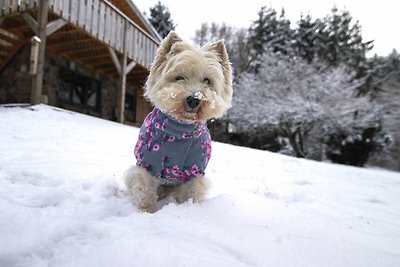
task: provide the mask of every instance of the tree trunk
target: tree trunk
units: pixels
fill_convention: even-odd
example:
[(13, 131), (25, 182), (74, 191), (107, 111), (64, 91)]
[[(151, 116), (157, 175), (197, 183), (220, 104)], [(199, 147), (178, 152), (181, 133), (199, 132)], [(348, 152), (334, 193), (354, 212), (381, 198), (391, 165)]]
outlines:
[(298, 127), (293, 133), (289, 133), (288, 131), (288, 137), (291, 145), (296, 155), (295, 156), (299, 158), (305, 158), (306, 156), (306, 154), (304, 150), (303, 140), (300, 127)]

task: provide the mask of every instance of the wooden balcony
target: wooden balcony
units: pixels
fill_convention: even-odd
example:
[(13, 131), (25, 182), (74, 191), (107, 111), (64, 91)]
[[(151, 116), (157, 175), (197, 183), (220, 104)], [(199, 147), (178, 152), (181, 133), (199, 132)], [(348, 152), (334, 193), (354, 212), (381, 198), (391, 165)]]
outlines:
[[(160, 42), (143, 29), (135, 22), (107, 0), (48, 0), (49, 12), (63, 19), (73, 26), (105, 44), (109, 47), (122, 54), (124, 41), (126, 45), (126, 52), (129, 59), (148, 69), (154, 58), (156, 50)], [(38, 8), (38, 4), (39, 0), (4, 0), (0, 2), (0, 18), (17, 15), (26, 12), (35, 12)]]
[(154, 30), (140, 18), (140, 13), (129, 0), (0, 0), (0, 73), (24, 45), (29, 44), (33, 36), (38, 36), (41, 41), (38, 59), (38, 73), (32, 77), (32, 87), (31, 104), (40, 102), (42, 87), (43, 64), (45, 51), (51, 52), (86, 68), (94, 72), (103, 74), (118, 80), (120, 85), (118, 92), (118, 120), (123, 122), (123, 113), (125, 89), (126, 83), (143, 81), (147, 74), (160, 42), (160, 38)]

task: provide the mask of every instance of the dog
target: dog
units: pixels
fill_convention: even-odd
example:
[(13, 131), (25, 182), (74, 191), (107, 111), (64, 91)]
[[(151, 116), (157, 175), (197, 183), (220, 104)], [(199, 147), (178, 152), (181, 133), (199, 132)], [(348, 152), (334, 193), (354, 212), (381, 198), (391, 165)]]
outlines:
[(161, 43), (151, 68), (145, 87), (145, 96), (152, 104), (154, 108), (147, 116), (140, 130), (139, 138), (135, 147), (136, 165), (126, 171), (124, 178), (127, 193), (140, 210), (151, 213), (155, 212), (157, 201), (170, 196), (174, 198), (177, 203), (182, 203), (190, 199), (197, 203), (204, 199), (209, 183), (205, 176), (205, 170), (211, 155), (211, 138), (206, 124), (208, 119), (221, 117), (231, 105), (232, 95), (232, 70), (223, 40), (207, 44), (200, 48), (195, 47), (182, 39), (172, 30)]

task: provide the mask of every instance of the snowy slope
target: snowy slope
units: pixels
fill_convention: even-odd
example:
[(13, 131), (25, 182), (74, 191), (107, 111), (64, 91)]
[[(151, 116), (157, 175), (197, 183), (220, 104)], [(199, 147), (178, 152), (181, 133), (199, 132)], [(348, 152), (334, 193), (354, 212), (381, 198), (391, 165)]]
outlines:
[(117, 180), (130, 165), (135, 163), (132, 153), (139, 129), (41, 105), (27, 108), (12, 108), (0, 107), (0, 266), (97, 266), (230, 266), (400, 266), (400, 173), (363, 169), (302, 160), (266, 152), (217, 143), (213, 143), (213, 154), (207, 172), (213, 186), (206, 201), (200, 204), (187, 203), (180, 205), (170, 203), (154, 214), (140, 213), (127, 199), (118, 193)]

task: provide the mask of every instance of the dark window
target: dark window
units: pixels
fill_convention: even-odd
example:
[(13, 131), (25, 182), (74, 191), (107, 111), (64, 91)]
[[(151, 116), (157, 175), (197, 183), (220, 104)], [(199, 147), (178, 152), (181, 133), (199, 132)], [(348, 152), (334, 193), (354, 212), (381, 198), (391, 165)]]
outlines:
[(125, 98), (125, 118), (131, 121), (136, 122), (136, 94), (128, 93), (126, 93)]
[(60, 78), (58, 86), (58, 96), (60, 100), (65, 103), (72, 104), (81, 107), (85, 110), (89, 109), (95, 111), (100, 111), (101, 107), (100, 103), (101, 95), (101, 89), (100, 82), (85, 76), (76, 73), (66, 69), (62, 69), (60, 72)]

